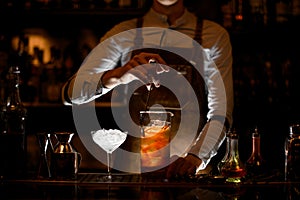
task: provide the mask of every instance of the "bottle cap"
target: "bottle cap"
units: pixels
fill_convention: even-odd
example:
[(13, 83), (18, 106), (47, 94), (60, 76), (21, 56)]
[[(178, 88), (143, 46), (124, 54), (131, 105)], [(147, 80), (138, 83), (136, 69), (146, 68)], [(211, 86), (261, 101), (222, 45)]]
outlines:
[(20, 67), (18, 66), (11, 66), (9, 69), (9, 73), (20, 73)]
[(300, 124), (294, 124), (290, 126), (290, 135), (295, 134), (300, 135)]
[(252, 137), (260, 137), (260, 135), (258, 131), (258, 128), (255, 128), (254, 132), (252, 133)]

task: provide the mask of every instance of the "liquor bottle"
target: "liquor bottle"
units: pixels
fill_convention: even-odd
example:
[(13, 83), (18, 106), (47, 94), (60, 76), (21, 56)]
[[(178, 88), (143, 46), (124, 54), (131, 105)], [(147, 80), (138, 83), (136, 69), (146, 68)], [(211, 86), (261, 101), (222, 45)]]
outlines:
[(63, 76), (64, 76), (62, 68), (60, 50), (54, 47), (50, 47), (50, 58), (49, 62), (45, 64), (41, 73), (40, 81), (41, 85), (41, 92), (40, 90), (41, 97), (41, 101), (52, 102), (60, 102), (60, 88), (62, 87), (63, 83)]
[(235, 26), (236, 26), (235, 28), (239, 30), (239, 29), (243, 29), (244, 27), (245, 15), (244, 11), (245, 9), (244, 7), (245, 1), (241, 0), (237, 0), (236, 2), (235, 13)]
[(290, 126), (290, 132), (285, 141), (285, 180), (288, 181), (299, 181), (300, 179), (300, 171), (299, 173), (300, 165), (300, 124), (294, 124)]
[(275, 5), (276, 9), (276, 22), (279, 23), (283, 23), (288, 21), (289, 20), (290, 8), (290, 0), (277, 0)]
[(131, 0), (119, 0), (118, 3), (120, 8), (125, 8), (128, 7), (126, 8), (131, 7)]
[(237, 184), (235, 183), (240, 183), (245, 176), (246, 175), (246, 171), (244, 163), (241, 160), (239, 156), (238, 142), (238, 135), (234, 129), (233, 132), (229, 134), (230, 140), (230, 147), (229, 156), (224, 164), (221, 168), (221, 174), (226, 178), (226, 182)]
[(8, 62), (7, 66), (19, 66), (19, 70), (23, 72), (19, 75), (19, 77), (21, 85), (19, 85), (21, 99), (25, 102), (31, 102), (34, 100), (32, 99), (35, 95), (34, 92), (34, 88), (31, 83), (30, 85), (32, 75), (31, 73), (32, 69), (31, 62), (32, 57), (29, 53), (29, 37), (25, 35), (27, 34), (21, 33), (18, 37), (18, 45), (16, 50), (12, 50), (14, 51), (9, 55)]
[(1, 118), (0, 135), (0, 153), (1, 157), (0, 172), (1, 179), (14, 178), (21, 177), (25, 175), (26, 169), (26, 155), (27, 151), (26, 147), (25, 124), (26, 114), (27, 112), (21, 101), (19, 90), (19, 86), (20, 70), (18, 66), (13, 66), (9, 68), (7, 75), (7, 86), (6, 95), (4, 103), (1, 107), (0, 114)]
[(250, 156), (246, 162), (247, 177), (251, 179), (254, 179), (265, 174), (266, 172), (266, 164), (262, 156), (261, 155), (260, 145), (261, 141), (260, 135), (257, 128), (255, 128), (255, 130), (252, 134), (252, 152)]
[(28, 88), (30, 88), (32, 99), (30, 99), (34, 102), (38, 102), (41, 101), (41, 94), (42, 90), (41, 86), (42, 70), (44, 67), (43, 57), (44, 51), (39, 48), (40, 47), (34, 46), (33, 48), (33, 52), (30, 65), (31, 67), (31, 73), (30, 71), (31, 76), (29, 77), (28, 84)]
[(4, 70), (8, 64), (9, 51), (10, 47), (10, 41), (8, 37), (4, 34), (0, 33), (0, 105), (2, 105), (4, 100), (5, 86), (5, 77), (4, 79), (5, 74), (5, 70)]
[(235, 0), (230, 0), (225, 4), (223, 4), (221, 8), (223, 15), (223, 26), (226, 28), (232, 28), (233, 24), (233, 15), (235, 12), (235, 6), (236, 4)]
[(250, 0), (249, 2), (251, 9), (250, 13), (251, 17), (251, 23), (256, 27), (262, 28), (261, 27), (267, 24), (267, 11), (266, 0)]
[(292, 15), (296, 17), (300, 15), (300, 0), (292, 0), (291, 7), (292, 5), (291, 11)]

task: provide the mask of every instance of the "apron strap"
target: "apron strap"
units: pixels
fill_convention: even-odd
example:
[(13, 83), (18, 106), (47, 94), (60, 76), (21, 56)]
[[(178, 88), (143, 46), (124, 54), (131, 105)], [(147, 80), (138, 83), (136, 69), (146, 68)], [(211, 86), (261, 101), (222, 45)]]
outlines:
[[(142, 32), (140, 28), (142, 28), (143, 24), (143, 17), (138, 17), (137, 20), (136, 24), (137, 32), (135, 39), (135, 45), (140, 47), (143, 41)], [(196, 41), (200, 44), (202, 44), (202, 33), (203, 19), (199, 17), (197, 19), (197, 23), (194, 38), (195, 42)]]
[(139, 17), (138, 19), (137, 17), (136, 28), (137, 28), (136, 31), (135, 43), (135, 47), (142, 47), (143, 42), (142, 29), (141, 30), (143, 23), (143, 17)]
[(202, 44), (202, 33), (203, 19), (199, 17), (198, 16), (197, 22), (195, 34), (194, 39), (196, 41), (200, 44)]

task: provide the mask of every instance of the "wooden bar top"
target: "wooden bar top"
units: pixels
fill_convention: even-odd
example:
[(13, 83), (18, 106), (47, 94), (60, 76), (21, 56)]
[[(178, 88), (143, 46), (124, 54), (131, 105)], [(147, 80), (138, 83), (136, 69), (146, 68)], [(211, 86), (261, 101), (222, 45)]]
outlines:
[(273, 179), (273, 178), (260, 181), (245, 181), (239, 184), (233, 184), (225, 183), (225, 179), (221, 177), (198, 176), (192, 178), (177, 180), (165, 180), (162, 176), (119, 173), (114, 173), (112, 181), (106, 182), (98, 180), (98, 177), (105, 174), (95, 173), (79, 173), (76, 180), (31, 179), (7, 180), (2, 182), (0, 186), (0, 198), (3, 199), (105, 199), (109, 200), (118, 199), (123, 200), (127, 199), (134, 200), (154, 200), (183, 199), (187, 200), (198, 199), (212, 200), (227, 199), (270, 199), (270, 198), (295, 200), (300, 198), (300, 182), (289, 182)]

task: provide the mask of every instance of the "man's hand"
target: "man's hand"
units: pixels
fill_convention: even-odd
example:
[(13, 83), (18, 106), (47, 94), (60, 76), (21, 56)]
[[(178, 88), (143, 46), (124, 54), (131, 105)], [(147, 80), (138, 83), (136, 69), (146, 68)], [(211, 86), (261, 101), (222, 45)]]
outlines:
[(186, 177), (191, 175), (195, 175), (197, 169), (200, 165), (202, 161), (201, 160), (201, 159), (194, 155), (189, 154), (185, 157), (181, 157), (175, 156), (172, 157), (173, 160), (177, 160), (173, 162), (167, 168), (166, 174), (166, 178), (170, 179), (178, 177)]
[(112, 88), (118, 85), (122, 84), (126, 84), (134, 80), (139, 80), (145, 84), (153, 82), (153, 77), (155, 74), (159, 74), (170, 71), (168, 66), (167, 68), (166, 62), (161, 58), (159, 54), (149, 53), (140, 53), (140, 54), (133, 56), (124, 66), (116, 68), (117, 69), (110, 70), (105, 73), (102, 78), (102, 85), (108, 88)]

